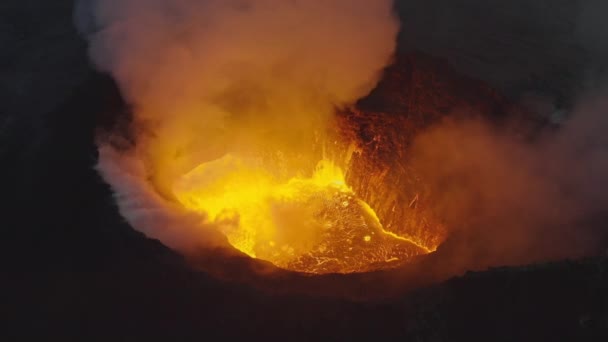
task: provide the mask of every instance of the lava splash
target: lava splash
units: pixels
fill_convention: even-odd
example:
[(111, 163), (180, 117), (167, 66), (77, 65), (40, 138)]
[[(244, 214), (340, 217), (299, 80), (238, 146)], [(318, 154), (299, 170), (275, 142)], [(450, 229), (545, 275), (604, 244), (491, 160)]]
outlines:
[(346, 184), (343, 170), (329, 159), (321, 159), (310, 176), (299, 175), (286, 179), (281, 177), (281, 172), (273, 172), (264, 166), (263, 158), (247, 158), (228, 154), (220, 158), (200, 165), (179, 180), (173, 190), (178, 200), (188, 209), (205, 214), (208, 220), (222, 232), (233, 246), (249, 256), (269, 261), (282, 268), (309, 273), (342, 273), (361, 272), (390, 267), (406, 262), (412, 257), (429, 252), (425, 247), (418, 246), (408, 239), (385, 231), (373, 209)]

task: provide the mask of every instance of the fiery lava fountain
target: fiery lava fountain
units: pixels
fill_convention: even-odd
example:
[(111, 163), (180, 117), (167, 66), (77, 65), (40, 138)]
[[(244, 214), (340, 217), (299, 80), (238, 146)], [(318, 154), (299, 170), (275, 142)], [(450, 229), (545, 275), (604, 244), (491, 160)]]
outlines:
[(342, 140), (334, 129), (336, 108), (345, 108), (367, 94), (375, 86), (382, 68), (391, 60), (399, 25), (392, 11), (392, 1), (346, 0), (317, 0), (295, 1), (269, 0), (184, 0), (180, 1), (94, 0), (80, 2), (77, 12), (79, 26), (90, 42), (91, 57), (100, 69), (112, 73), (134, 110), (132, 128), (135, 144), (126, 148), (117, 148), (116, 137), (100, 141), (99, 171), (115, 191), (122, 214), (137, 229), (187, 254), (202, 248), (222, 246), (227, 243), (250, 256), (269, 261), (282, 268), (314, 273), (366, 271), (383, 267), (428, 252), (428, 248), (384, 230), (376, 214), (344, 181), (352, 153), (357, 153), (356, 143)]

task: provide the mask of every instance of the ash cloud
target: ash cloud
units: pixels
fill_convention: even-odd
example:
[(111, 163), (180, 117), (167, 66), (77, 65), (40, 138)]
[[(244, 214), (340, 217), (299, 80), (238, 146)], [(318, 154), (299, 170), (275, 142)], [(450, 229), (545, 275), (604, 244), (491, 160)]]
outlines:
[(549, 127), (532, 135), (517, 122), (499, 127), (482, 119), (446, 120), (418, 136), (411, 151), (411, 165), (422, 175), (431, 197), (430, 201), (434, 209), (450, 229), (448, 240), (439, 249), (438, 253), (451, 269), (449, 273), (458, 273), (468, 269), (484, 269), (490, 266), (515, 265), (602, 254), (608, 245), (608, 231), (605, 226), (608, 219), (608, 194), (605, 190), (608, 184), (608, 93), (599, 90), (583, 96), (560, 127)]
[[(134, 107), (133, 129), (136, 143), (125, 159), (108, 152), (101, 154), (99, 170), (116, 192), (123, 215), (140, 231), (179, 247), (189, 240), (199, 240), (181, 219), (171, 220), (176, 228), (167, 234), (168, 221), (159, 226), (158, 216), (153, 215), (146, 221), (142, 212), (161, 212), (172, 196), (171, 187), (176, 179), (199, 164), (219, 157), (228, 152), (270, 148), (305, 155), (319, 133), (323, 131), (335, 108), (349, 105), (368, 93), (375, 85), (382, 69), (392, 59), (399, 24), (392, 11), (392, 1), (342, 0), (292, 0), (80, 0), (77, 6), (75, 20), (80, 32), (88, 39), (91, 59), (99, 69), (113, 74), (126, 100)], [(138, 162), (140, 170), (127, 177), (123, 174)]]

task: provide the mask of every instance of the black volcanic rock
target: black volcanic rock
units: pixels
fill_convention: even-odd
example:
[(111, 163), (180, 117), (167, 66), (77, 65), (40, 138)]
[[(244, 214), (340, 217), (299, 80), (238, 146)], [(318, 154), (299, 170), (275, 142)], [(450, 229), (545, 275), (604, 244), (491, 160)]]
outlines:
[(585, 73), (593, 59), (604, 57), (600, 47), (585, 41), (582, 27), (586, 24), (584, 12), (595, 9), (602, 12), (601, 1), (573, 0), (517, 0), (505, 1), (461, 0), (431, 0), (425, 1), (395, 0), (395, 7), (401, 19), (402, 29), (399, 38), (399, 50), (404, 51), (419, 51), (445, 59), (459, 72), (475, 79), (480, 79), (516, 99), (529, 92), (546, 94), (558, 103), (570, 100), (577, 90), (583, 87)]

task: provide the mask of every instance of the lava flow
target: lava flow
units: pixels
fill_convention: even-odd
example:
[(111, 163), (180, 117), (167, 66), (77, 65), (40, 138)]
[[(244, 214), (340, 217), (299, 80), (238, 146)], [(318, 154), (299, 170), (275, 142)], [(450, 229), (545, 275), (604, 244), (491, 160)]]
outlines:
[(265, 167), (263, 158), (250, 158), (228, 154), (220, 158), (200, 165), (180, 179), (174, 187), (174, 192), (179, 201), (188, 209), (207, 214), (208, 218), (228, 239), (234, 247), (252, 257), (269, 261), (282, 268), (311, 273), (341, 273), (362, 272), (394, 266), (406, 262), (410, 257), (430, 252), (426, 247), (417, 245), (410, 240), (386, 231), (372, 208), (346, 184), (343, 170), (329, 159), (321, 159), (309, 176), (299, 175), (287, 179), (281, 177), (281, 172)]

